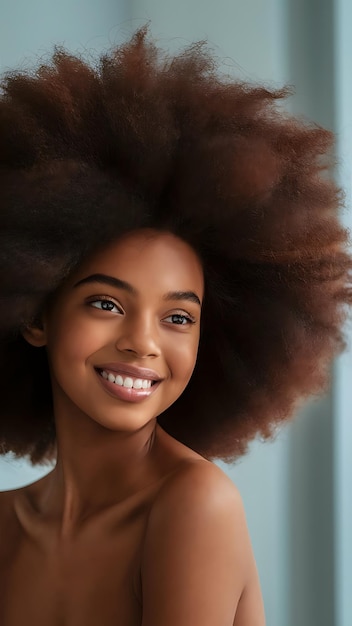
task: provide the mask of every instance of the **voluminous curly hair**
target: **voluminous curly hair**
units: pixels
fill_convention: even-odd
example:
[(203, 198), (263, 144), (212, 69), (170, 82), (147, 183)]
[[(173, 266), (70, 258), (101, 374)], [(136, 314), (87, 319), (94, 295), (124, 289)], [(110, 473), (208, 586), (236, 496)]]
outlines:
[(351, 300), (350, 273), (352, 262), (347, 250), (348, 235), (337, 220), (342, 197), (330, 174), (331, 132), (285, 114), (277, 102), (288, 94), (287, 89), (273, 90), (223, 77), (204, 44), (193, 45), (173, 58), (159, 51), (143, 28), (127, 43), (101, 56), (95, 65), (56, 47), (50, 61), (31, 72), (15, 71), (3, 76), (0, 103), (0, 373), (1, 384), (0, 431), (1, 451), (30, 456), (33, 463), (51, 458), (55, 450), (55, 429), (46, 351), (26, 344), (20, 330), (36, 321), (41, 309), (71, 271), (96, 249), (130, 231), (146, 227), (170, 231), (193, 246), (203, 263), (206, 288), (199, 353), (195, 371), (183, 395), (157, 419), (167, 432), (208, 458), (235, 459), (255, 435), (270, 436), (275, 425), (289, 417), (300, 400), (327, 388), (331, 359), (346, 346), (342, 329)]

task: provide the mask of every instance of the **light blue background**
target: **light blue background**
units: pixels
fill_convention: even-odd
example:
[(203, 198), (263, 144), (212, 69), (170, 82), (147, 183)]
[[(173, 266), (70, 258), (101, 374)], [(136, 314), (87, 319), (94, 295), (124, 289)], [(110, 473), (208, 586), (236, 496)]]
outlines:
[[(208, 39), (219, 57), (225, 58), (222, 66), (242, 79), (266, 81), (272, 85), (295, 84), (296, 93), (288, 105), (296, 114), (310, 117), (336, 131), (338, 139), (337, 148), (339, 158), (338, 175), (346, 188), (348, 206), (350, 201), (352, 128), (351, 44), (352, 4), (347, 0), (182, 0), (75, 0), (56, 2), (52, 0), (14, 0), (10, 3), (0, 0), (0, 71), (16, 66), (29, 67), (37, 57), (47, 57), (54, 44), (62, 44), (71, 50), (93, 55), (127, 38), (131, 32), (149, 20), (152, 32), (161, 46), (174, 50), (195, 40)], [(220, 464), (230, 475), (241, 490), (260, 574), (266, 608), (268, 626), (352, 626), (352, 493), (349, 482), (352, 475), (352, 428), (351, 411), (352, 355), (348, 353), (334, 365), (332, 388), (326, 397), (308, 404), (292, 424), (279, 432), (274, 443), (254, 442), (247, 456), (231, 468)], [(15, 462), (8, 457), (0, 460), (0, 489), (5, 490), (31, 482), (48, 469), (33, 469), (23, 462)], [(350, 208), (342, 218), (351, 226)]]

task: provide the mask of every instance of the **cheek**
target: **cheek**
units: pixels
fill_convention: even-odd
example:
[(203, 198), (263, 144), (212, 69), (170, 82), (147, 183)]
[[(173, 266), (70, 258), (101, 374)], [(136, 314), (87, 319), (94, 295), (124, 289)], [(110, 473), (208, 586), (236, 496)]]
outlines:
[(102, 329), (97, 324), (96, 326), (89, 324), (81, 319), (76, 319), (71, 316), (67, 318), (62, 318), (58, 324), (54, 322), (48, 334), (48, 342), (47, 342), (49, 357), (53, 361), (64, 365), (69, 368), (71, 363), (73, 364), (78, 361), (83, 365), (87, 358), (97, 350), (104, 340)]
[(180, 337), (175, 341), (172, 352), (172, 356), (170, 356), (170, 364), (173, 377), (181, 379), (187, 384), (193, 372), (196, 362), (199, 343), (199, 334), (194, 333), (193, 337), (187, 337), (187, 341), (182, 341)]

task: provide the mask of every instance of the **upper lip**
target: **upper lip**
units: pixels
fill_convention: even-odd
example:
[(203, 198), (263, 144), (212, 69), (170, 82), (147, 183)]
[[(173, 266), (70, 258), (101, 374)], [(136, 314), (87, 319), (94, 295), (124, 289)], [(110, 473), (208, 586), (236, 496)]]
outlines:
[(129, 375), (135, 378), (146, 379), (157, 381), (162, 379), (157, 372), (151, 369), (147, 368), (143, 368), (129, 364), (117, 362), (113, 362), (109, 363), (104, 363), (96, 366), (96, 369), (104, 370), (108, 370), (114, 372), (118, 374), (124, 374)]

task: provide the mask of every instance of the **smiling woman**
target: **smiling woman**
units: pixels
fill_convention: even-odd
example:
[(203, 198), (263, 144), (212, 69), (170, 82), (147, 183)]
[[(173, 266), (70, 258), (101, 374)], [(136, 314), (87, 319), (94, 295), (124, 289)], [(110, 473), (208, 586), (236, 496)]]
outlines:
[(260, 589), (240, 496), (231, 481), (211, 461), (219, 457), (229, 462), (245, 451), (247, 444), (258, 432), (268, 438), (277, 424), (290, 416), (298, 401), (327, 387), (330, 361), (344, 346), (342, 327), (352, 300), (350, 277), (352, 262), (347, 252), (347, 234), (338, 221), (340, 194), (328, 172), (331, 133), (286, 116), (274, 102), (288, 93), (236, 82), (218, 75), (215, 62), (200, 44), (173, 58), (161, 53), (141, 30), (128, 43), (105, 54), (94, 67), (58, 48), (49, 63), (30, 73), (12, 72), (3, 78), (0, 105), (0, 376), (1, 382), (0, 451), (29, 456), (34, 463), (56, 458), (55, 470), (30, 486), (0, 494), (0, 619), (2, 626), (65, 624), (76, 626), (263, 626), (265, 621)]
[(56, 421), (62, 416), (81, 416), (88, 415), (102, 425), (117, 431), (135, 431), (163, 412), (181, 395), (189, 381), (196, 362), (200, 330), (200, 303), (203, 296), (203, 272), (200, 261), (190, 246), (172, 234), (150, 230), (138, 230), (106, 246), (80, 266), (65, 282), (55, 295), (50, 307), (43, 315), (40, 326), (26, 328), (22, 335), (34, 346), (46, 346), (52, 384)]

